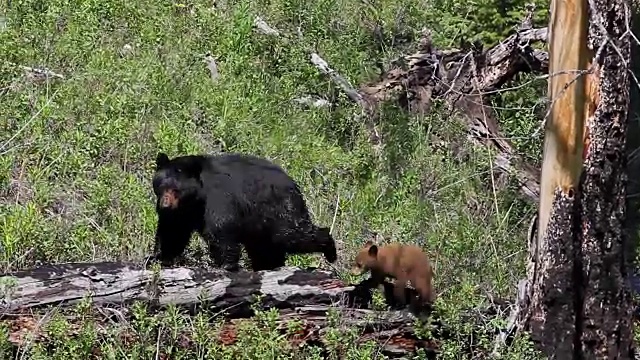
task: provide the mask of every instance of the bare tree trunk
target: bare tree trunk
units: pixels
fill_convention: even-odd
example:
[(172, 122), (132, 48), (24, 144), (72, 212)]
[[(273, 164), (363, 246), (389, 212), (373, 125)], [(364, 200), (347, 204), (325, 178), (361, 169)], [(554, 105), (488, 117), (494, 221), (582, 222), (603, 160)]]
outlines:
[[(551, 117), (547, 123), (541, 183), (538, 238), (531, 243), (531, 261), (528, 268), (530, 298), (525, 323), (546, 354), (561, 359), (632, 359), (632, 306), (630, 288), (625, 282), (631, 253), (625, 229), (626, 213), (626, 134), (628, 121), (630, 42), (628, 31), (630, 22), (628, 5), (622, 0), (593, 0), (589, 14), (586, 2), (553, 0), (550, 27), (550, 96), (552, 103)], [(573, 79), (575, 73), (589, 69), (589, 74)], [(565, 71), (565, 76), (555, 76), (558, 71)]]
[(528, 267), (528, 275), (531, 286), (531, 302), (528, 308), (528, 325), (534, 337), (548, 356), (556, 355), (560, 359), (571, 359), (578, 336), (577, 324), (581, 305), (576, 301), (579, 291), (576, 286), (579, 274), (576, 270), (579, 266), (580, 250), (576, 217), (579, 200), (576, 195), (582, 164), (582, 155), (585, 109), (585, 81), (580, 70), (584, 71), (588, 67), (589, 51), (587, 47), (588, 15), (587, 4), (581, 1), (564, 1), (552, 0), (549, 27), (549, 79), (550, 116), (546, 124), (540, 187), (537, 239), (533, 241), (530, 263)]

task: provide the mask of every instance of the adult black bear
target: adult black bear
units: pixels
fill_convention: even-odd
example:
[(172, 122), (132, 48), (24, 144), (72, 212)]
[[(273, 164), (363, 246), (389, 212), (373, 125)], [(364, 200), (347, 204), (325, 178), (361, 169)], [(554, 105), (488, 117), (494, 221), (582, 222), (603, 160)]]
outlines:
[(156, 170), (153, 180), (153, 188), (157, 198), (156, 210), (158, 217), (154, 253), (150, 258), (158, 260), (165, 264), (170, 263), (185, 250), (194, 231), (198, 232), (208, 244), (210, 255), (216, 265), (230, 271), (237, 271), (242, 243), (250, 259), (253, 271), (271, 270), (285, 265), (286, 255), (321, 252), (329, 262), (333, 263), (337, 258), (335, 243), (327, 228), (314, 225), (311, 219), (303, 197), (297, 184), (283, 169), (268, 160), (251, 155), (232, 153), (225, 153), (218, 155), (194, 155), (182, 156), (171, 159), (164, 153), (159, 152), (156, 159)]

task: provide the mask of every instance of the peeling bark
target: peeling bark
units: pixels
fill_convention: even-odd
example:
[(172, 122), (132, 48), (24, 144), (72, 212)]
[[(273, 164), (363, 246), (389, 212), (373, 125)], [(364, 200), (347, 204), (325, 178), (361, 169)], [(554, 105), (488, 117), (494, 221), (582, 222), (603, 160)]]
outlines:
[(551, 4), (551, 11), (549, 23), (549, 86), (548, 96), (551, 102), (550, 116), (546, 121), (542, 168), (538, 221), (539, 225), (538, 234), (539, 242), (543, 238), (546, 231), (554, 196), (558, 187), (565, 193), (576, 191), (582, 166), (586, 94), (585, 79), (583, 75), (593, 55), (587, 47), (588, 23), (588, 8), (586, 2), (579, 0), (558, 1), (554, 0)]

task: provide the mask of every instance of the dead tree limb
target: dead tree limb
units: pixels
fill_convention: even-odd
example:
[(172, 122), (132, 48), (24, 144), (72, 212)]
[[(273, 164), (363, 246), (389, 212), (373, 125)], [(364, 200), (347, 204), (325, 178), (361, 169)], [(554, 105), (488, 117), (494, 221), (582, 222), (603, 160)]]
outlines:
[(186, 268), (163, 268), (157, 273), (128, 264), (105, 262), (101, 263), (77, 263), (46, 266), (5, 275), (0, 278), (3, 289), (0, 304), (0, 314), (26, 309), (38, 308), (53, 305), (73, 305), (90, 296), (94, 305), (118, 304), (142, 301), (161, 307), (171, 304), (190, 307), (204, 305), (208, 308), (226, 310), (229, 317), (242, 316), (256, 295), (264, 296), (264, 306), (290, 308), (307, 305), (327, 305), (347, 300), (354, 287), (345, 285), (329, 272), (320, 270), (304, 270), (296, 268), (283, 268), (276, 271), (230, 273), (217, 269), (210, 271)]
[(489, 105), (489, 96), (520, 72), (546, 72), (548, 67), (547, 53), (532, 48), (531, 44), (546, 40), (546, 29), (522, 29), (499, 44), (483, 52), (478, 45), (460, 50), (440, 51), (433, 49), (430, 39), (424, 37), (418, 52), (404, 58), (408, 66), (408, 70), (397, 70), (388, 72), (384, 80), (372, 87), (368, 86), (362, 89), (380, 99), (386, 99), (391, 94), (398, 94), (399, 103), (412, 111), (426, 112), (434, 99), (444, 100), (451, 113), (457, 113), (465, 122), (470, 139), (475, 143), (496, 150), (494, 167), (503, 174), (515, 175), (522, 194), (533, 201), (537, 201), (539, 190), (539, 170), (527, 163), (518, 155), (510, 141), (502, 135), (496, 120), (494, 111)]
[[(362, 86), (357, 90), (350, 87), (344, 90), (352, 100), (362, 106), (370, 116), (375, 117), (376, 105), (382, 102), (395, 101), (402, 107), (413, 112), (428, 112), (434, 99), (444, 100), (451, 112), (461, 115), (467, 126), (469, 137), (476, 143), (497, 150), (494, 166), (503, 173), (515, 176), (519, 183), (521, 193), (531, 200), (537, 201), (539, 192), (539, 170), (525, 162), (516, 152), (510, 141), (501, 135), (493, 110), (488, 105), (488, 97), (520, 72), (546, 73), (548, 66), (548, 57), (545, 52), (534, 49), (531, 45), (546, 40), (547, 32), (545, 27), (541, 29), (522, 29), (499, 44), (485, 51), (479, 48), (470, 46), (464, 49), (443, 51), (435, 49), (432, 45), (429, 33), (425, 31), (416, 52), (399, 58), (392, 62), (392, 68), (385, 73), (379, 81)], [(335, 70), (331, 70), (331, 76), (341, 88), (345, 89), (344, 84), (336, 74)], [(330, 74), (319, 66), (319, 70), (326, 74)]]
[[(355, 88), (317, 52), (309, 49), (310, 61), (321, 73), (328, 76), (349, 98), (363, 109), (363, 121), (369, 132), (369, 141), (377, 151), (385, 145), (377, 125), (378, 106), (382, 102), (394, 100), (409, 111), (427, 112), (433, 100), (442, 99), (446, 102), (451, 112), (457, 112), (465, 120), (469, 136), (474, 143), (497, 150), (493, 166), (502, 173), (508, 175), (513, 174), (518, 181), (521, 193), (530, 200), (537, 201), (539, 192), (539, 170), (526, 162), (518, 155), (510, 141), (500, 134), (494, 111), (488, 105), (488, 97), (518, 73), (525, 72), (545, 73), (548, 68), (548, 57), (546, 52), (534, 49), (533, 44), (546, 41), (547, 28), (535, 29), (523, 25), (520, 30), (497, 45), (485, 51), (476, 47), (467, 46), (460, 50), (441, 51), (433, 48), (429, 32), (424, 30), (417, 52), (392, 61), (392, 68), (385, 73), (379, 81)], [(282, 34), (258, 18), (254, 24), (258, 32), (277, 36)], [(298, 36), (303, 36), (300, 30)]]

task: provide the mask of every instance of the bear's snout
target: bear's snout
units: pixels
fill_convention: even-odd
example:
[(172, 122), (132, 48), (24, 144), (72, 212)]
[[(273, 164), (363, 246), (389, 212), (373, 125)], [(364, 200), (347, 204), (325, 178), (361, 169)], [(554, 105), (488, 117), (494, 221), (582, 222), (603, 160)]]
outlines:
[(163, 192), (159, 200), (159, 207), (165, 209), (175, 209), (178, 207), (179, 203), (179, 198), (176, 190), (172, 189), (168, 189), (164, 191)]

